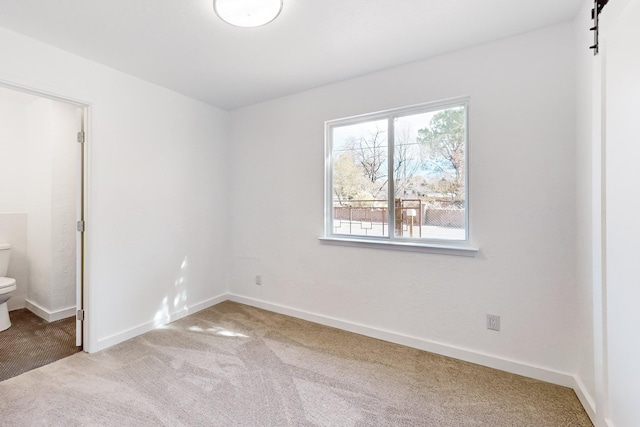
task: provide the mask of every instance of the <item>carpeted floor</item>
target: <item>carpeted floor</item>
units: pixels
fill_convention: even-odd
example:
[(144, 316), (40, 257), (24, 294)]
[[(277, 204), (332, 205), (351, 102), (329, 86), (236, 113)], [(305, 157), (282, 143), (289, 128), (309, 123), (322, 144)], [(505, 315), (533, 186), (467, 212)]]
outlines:
[(0, 383), (0, 417), (3, 426), (372, 426), (592, 426), (573, 390), (327, 327), (231, 302), (225, 302), (96, 354), (81, 353)]
[(26, 309), (19, 309), (9, 313), (12, 326), (4, 331), (0, 332), (0, 381), (13, 377), (27, 371), (40, 367), (76, 353), (81, 350), (75, 344), (75, 332), (76, 322), (74, 317), (49, 323)]

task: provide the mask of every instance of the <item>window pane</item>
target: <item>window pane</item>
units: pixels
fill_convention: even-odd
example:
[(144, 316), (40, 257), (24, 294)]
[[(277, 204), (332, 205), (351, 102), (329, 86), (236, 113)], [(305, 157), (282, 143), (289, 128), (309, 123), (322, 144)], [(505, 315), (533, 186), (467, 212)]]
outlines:
[(338, 234), (358, 236), (388, 236), (388, 158), (387, 119), (363, 122), (356, 124), (332, 128), (331, 140), (332, 146), (332, 190), (333, 210), (332, 217), (333, 233)]
[(394, 140), (395, 230), (395, 237), (433, 239), (458, 240), (466, 240), (465, 213), (465, 170), (466, 114), (464, 105), (441, 110), (398, 117), (394, 120)]

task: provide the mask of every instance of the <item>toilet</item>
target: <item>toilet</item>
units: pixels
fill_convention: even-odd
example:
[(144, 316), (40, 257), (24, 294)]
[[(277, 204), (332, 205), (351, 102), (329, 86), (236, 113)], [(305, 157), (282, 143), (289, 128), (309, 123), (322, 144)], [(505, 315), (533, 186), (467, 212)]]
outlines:
[(11, 297), (16, 289), (16, 283), (15, 279), (6, 276), (8, 269), (11, 247), (9, 244), (0, 244), (0, 331), (3, 331), (7, 329), (11, 326), (10, 320), (8, 312), (7, 302)]

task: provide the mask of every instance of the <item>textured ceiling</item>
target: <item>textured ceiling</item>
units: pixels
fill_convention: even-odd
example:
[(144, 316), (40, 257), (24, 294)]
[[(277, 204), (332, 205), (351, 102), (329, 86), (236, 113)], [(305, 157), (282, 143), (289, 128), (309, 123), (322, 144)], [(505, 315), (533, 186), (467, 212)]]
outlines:
[(0, 0), (0, 26), (7, 28), (214, 105), (229, 110), (436, 55), (570, 20), (576, 15), (583, 0), (284, 0), (284, 10), (274, 22), (259, 28), (235, 28), (219, 20), (214, 13), (211, 0)]

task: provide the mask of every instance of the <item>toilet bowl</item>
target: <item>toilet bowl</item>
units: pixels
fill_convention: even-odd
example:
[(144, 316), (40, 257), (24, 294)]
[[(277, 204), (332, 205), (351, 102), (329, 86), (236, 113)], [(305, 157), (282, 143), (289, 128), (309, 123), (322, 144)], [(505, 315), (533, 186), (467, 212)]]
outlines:
[(7, 273), (10, 255), (10, 250), (11, 248), (9, 244), (0, 244), (0, 331), (3, 331), (7, 329), (11, 326), (10, 320), (8, 312), (7, 302), (11, 297), (16, 289), (16, 283), (15, 279), (9, 277), (5, 277)]
[(9, 328), (11, 325), (8, 312), (7, 302), (11, 297), (16, 289), (16, 284), (15, 279), (10, 278), (6, 277), (0, 277), (0, 331), (3, 331)]

